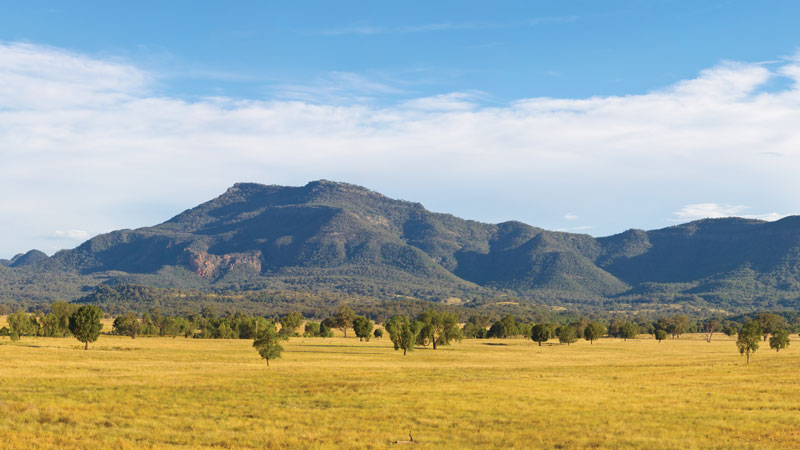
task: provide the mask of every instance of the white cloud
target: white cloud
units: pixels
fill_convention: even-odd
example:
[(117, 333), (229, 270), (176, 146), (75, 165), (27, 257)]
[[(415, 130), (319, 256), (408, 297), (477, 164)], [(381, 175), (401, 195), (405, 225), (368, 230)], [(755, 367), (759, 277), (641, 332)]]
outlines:
[(80, 241), (84, 241), (89, 239), (92, 235), (88, 231), (82, 230), (57, 230), (53, 233), (52, 237), (58, 239), (66, 239)]
[[(675, 214), (678, 219), (748, 212), (739, 204), (751, 204), (755, 210), (797, 211), (800, 207), (800, 185), (796, 182), (800, 161), (800, 84), (778, 92), (759, 92), (759, 88), (772, 78), (800, 74), (800, 62), (790, 59), (774, 66), (728, 62), (701, 72), (699, 76), (646, 94), (578, 99), (528, 98), (503, 106), (485, 107), (473, 91), (406, 100), (392, 107), (359, 102), (361, 97), (404, 94), (389, 83), (375, 82), (356, 74), (334, 74), (288, 100), (257, 101), (214, 98), (190, 101), (153, 94), (153, 83), (160, 78), (131, 64), (34, 45), (0, 43), (0, 190), (11, 195), (0, 196), (0, 252), (12, 253), (30, 248), (55, 228), (101, 230), (152, 224), (216, 195), (237, 180), (298, 185), (319, 177), (359, 183), (393, 196), (425, 202), (426, 207), (480, 220), (497, 221), (514, 218), (547, 228), (539, 217), (559, 218), (566, 203), (597, 219), (593, 229), (610, 233), (630, 227), (660, 226), (673, 210), (669, 205), (691, 205)], [(726, 199), (730, 204), (698, 208), (697, 197)]]
[(569, 212), (562, 217), (566, 220), (575, 220), (579, 219), (579, 216)]
[(594, 227), (586, 225), (581, 226), (572, 227), (564, 228), (560, 228), (556, 229), (556, 231), (565, 232), (576, 233), (585, 232), (592, 229)]
[(708, 218), (739, 217), (771, 221), (778, 220), (787, 216), (775, 212), (763, 214), (741, 214), (750, 208), (748, 206), (711, 203), (688, 204), (672, 214), (678, 217), (676, 220), (682, 222)]
[(452, 93), (414, 99), (403, 102), (400, 106), (403, 108), (424, 111), (467, 111), (475, 109), (478, 105), (476, 100), (486, 95), (479, 92), (457, 92)]
[(731, 205), (711, 203), (688, 204), (674, 213), (679, 219), (685, 221), (706, 218), (718, 218), (735, 216), (748, 208), (742, 205)]

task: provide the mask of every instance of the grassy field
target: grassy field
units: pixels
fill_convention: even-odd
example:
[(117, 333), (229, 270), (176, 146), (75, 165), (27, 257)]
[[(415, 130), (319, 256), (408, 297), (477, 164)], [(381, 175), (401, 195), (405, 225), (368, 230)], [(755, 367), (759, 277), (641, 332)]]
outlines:
[(124, 338), (104, 335), (85, 352), (76, 339), (24, 338), (18, 343), (0, 339), (0, 443), (3, 448), (384, 448), (412, 433), (421, 448), (800, 448), (800, 341), (777, 354), (762, 346), (747, 367), (730, 337), (718, 336), (710, 345), (697, 335), (669, 341), (604, 339), (592, 345), (584, 341), (569, 346), (552, 344), (540, 347), (527, 340), (468, 340), (437, 350), (419, 349), (404, 357), (386, 340), (292, 338), (285, 346), (284, 357), (267, 368), (248, 341), (171, 338)]

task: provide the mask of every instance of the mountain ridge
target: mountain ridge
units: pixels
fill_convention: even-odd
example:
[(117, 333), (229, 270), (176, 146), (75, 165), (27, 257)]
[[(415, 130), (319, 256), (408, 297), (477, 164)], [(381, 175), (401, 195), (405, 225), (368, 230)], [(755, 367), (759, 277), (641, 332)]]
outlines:
[(476, 299), (508, 294), (543, 304), (622, 302), (701, 302), (711, 305), (794, 304), (800, 296), (800, 217), (792, 216), (773, 222), (740, 218), (704, 219), (650, 231), (634, 229), (603, 237), (547, 230), (517, 221), (489, 224), (426, 210), (420, 203), (393, 199), (358, 185), (321, 180), (295, 187), (237, 182), (219, 196), (180, 213), (161, 224), (143, 228), (118, 230), (91, 238), (74, 249), (60, 251), (50, 257), (34, 250), (0, 264), (0, 294), (9, 289), (10, 281), (32, 273), (52, 273), (69, 279), (87, 278), (82, 293), (98, 282), (132, 282), (169, 287), (263, 289), (269, 288), (324, 289), (387, 297), (395, 295), (439, 299), (461, 297)]

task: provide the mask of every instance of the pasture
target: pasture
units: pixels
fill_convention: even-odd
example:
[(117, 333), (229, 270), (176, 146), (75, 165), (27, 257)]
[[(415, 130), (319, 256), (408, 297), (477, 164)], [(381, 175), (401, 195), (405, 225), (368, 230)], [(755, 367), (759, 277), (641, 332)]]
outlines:
[(697, 334), (659, 343), (645, 336), (637, 340), (603, 339), (591, 345), (583, 340), (569, 346), (551, 343), (540, 347), (530, 340), (468, 340), (435, 350), (420, 348), (403, 357), (386, 338), (363, 343), (354, 338), (291, 338), (282, 357), (267, 367), (247, 340), (200, 340), (181, 338), (131, 338), (103, 335), (85, 351), (76, 339), (22, 337), (20, 342), (0, 341), (0, 446), (5, 449), (62, 448), (397, 448), (393, 441), (408, 440), (409, 431), (420, 448), (800, 448), (800, 344), (795, 337), (789, 349), (776, 354), (765, 342), (747, 366), (730, 337), (718, 335), (708, 344)]

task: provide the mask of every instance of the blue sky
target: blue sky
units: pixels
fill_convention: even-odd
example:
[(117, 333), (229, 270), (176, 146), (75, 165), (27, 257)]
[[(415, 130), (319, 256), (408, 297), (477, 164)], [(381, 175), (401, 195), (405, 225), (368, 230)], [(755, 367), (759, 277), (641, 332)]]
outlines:
[(542, 227), (605, 235), (631, 228), (657, 228), (706, 216), (740, 215), (772, 219), (800, 211), (794, 176), (798, 167), (800, 137), (793, 131), (800, 116), (797, 85), (800, 3), (785, 1), (763, 2), (732, 1), (394, 2), (78, 2), (31, 2), (0, 6), (0, 88), (0, 112), (6, 125), (0, 127), (0, 189), (15, 194), (1, 199), (0, 258), (35, 247), (50, 253), (111, 229), (151, 225), (218, 194), (237, 180), (298, 185), (322, 177), (361, 184), (388, 195), (422, 202), (427, 208), (492, 223), (515, 218)]

